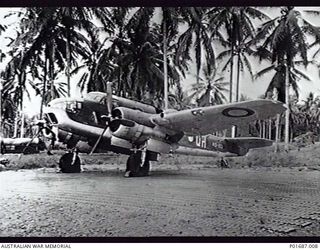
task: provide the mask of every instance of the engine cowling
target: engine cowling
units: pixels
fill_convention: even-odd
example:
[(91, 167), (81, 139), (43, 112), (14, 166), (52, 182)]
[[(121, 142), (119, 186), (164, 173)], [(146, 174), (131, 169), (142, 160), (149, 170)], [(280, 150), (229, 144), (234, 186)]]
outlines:
[(132, 109), (124, 107), (117, 107), (119, 108), (115, 108), (112, 112), (112, 117), (118, 119), (130, 120), (135, 122), (149, 127), (153, 127), (155, 126), (153, 122), (152, 124), (150, 117), (151, 117), (151, 114), (149, 113), (143, 112), (139, 110)]
[(109, 125), (110, 131), (112, 135), (122, 139), (124, 139), (134, 143), (137, 143), (145, 141), (150, 138), (152, 138), (165, 139), (167, 135), (164, 133), (151, 127), (139, 124), (133, 121), (129, 120), (120, 119), (116, 119), (116, 120), (111, 121)]

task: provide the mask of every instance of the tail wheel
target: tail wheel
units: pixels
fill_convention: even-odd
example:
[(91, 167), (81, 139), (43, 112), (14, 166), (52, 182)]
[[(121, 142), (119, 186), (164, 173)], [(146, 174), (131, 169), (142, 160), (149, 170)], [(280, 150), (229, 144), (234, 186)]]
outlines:
[(81, 168), (80, 166), (81, 164), (79, 156), (77, 154), (70, 152), (68, 152), (61, 157), (59, 163), (59, 167), (62, 173), (79, 173), (81, 172)]

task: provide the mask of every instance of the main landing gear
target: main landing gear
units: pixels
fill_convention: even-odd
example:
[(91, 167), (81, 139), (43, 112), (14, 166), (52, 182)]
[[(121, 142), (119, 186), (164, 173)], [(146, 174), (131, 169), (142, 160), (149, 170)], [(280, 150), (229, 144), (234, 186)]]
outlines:
[(227, 160), (225, 160), (222, 156), (219, 162), (220, 166), (222, 169), (225, 168), (229, 168), (229, 164)]
[(127, 161), (126, 168), (125, 177), (138, 177), (147, 176), (149, 175), (150, 165), (150, 159), (149, 161), (150, 156), (150, 152), (148, 151), (143, 151), (139, 151), (133, 152), (129, 157)]
[(81, 172), (81, 168), (80, 166), (81, 164), (80, 159), (78, 155), (78, 153), (76, 149), (73, 150), (68, 152), (63, 155), (60, 159), (59, 163), (59, 167), (62, 173), (79, 173)]

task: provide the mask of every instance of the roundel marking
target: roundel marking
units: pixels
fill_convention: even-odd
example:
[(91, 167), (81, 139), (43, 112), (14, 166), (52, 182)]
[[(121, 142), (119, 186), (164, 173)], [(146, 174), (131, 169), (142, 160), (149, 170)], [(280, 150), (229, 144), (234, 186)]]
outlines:
[(194, 141), (194, 137), (192, 136), (188, 136), (188, 140), (189, 142), (193, 142)]
[(231, 117), (241, 118), (242, 117), (247, 117), (252, 115), (256, 112), (255, 111), (247, 108), (234, 107), (230, 107), (223, 110), (222, 113), (224, 116)]

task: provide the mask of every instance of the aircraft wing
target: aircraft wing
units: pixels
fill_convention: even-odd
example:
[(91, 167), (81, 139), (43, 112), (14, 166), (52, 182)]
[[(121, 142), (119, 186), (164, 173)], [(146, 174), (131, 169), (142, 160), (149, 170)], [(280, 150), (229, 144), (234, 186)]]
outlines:
[(281, 113), (286, 109), (283, 103), (276, 101), (260, 99), (260, 100), (246, 101), (242, 102), (206, 107), (202, 107), (168, 113), (161, 115), (153, 116), (152, 121), (159, 126), (176, 131), (182, 131), (188, 134), (207, 134), (229, 128), (233, 125), (240, 126), (255, 120), (262, 120), (270, 118)]

